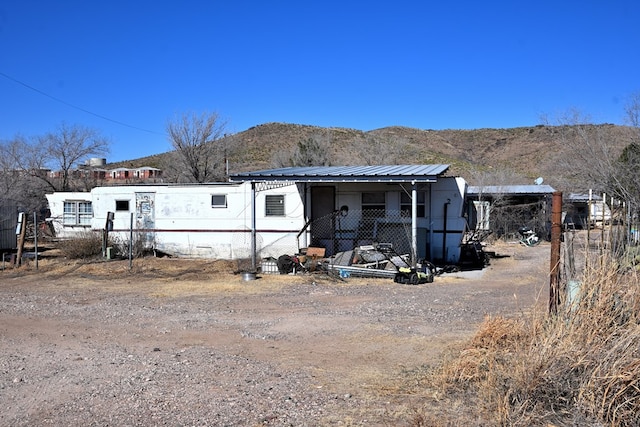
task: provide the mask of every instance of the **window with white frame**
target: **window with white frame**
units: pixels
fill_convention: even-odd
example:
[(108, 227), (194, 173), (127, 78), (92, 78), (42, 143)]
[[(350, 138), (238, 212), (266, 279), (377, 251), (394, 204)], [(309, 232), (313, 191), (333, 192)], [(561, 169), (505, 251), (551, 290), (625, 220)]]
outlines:
[[(400, 209), (403, 216), (410, 217), (412, 210), (412, 204), (411, 195), (404, 192), (401, 193)], [(417, 218), (425, 217), (426, 207), (425, 199), (426, 200), (425, 192), (417, 192)]]
[(71, 201), (64, 201), (63, 221), (63, 225), (68, 226), (83, 226), (88, 227), (91, 225), (91, 221), (93, 214), (91, 201)]
[(211, 199), (211, 204), (212, 208), (226, 208), (227, 206), (227, 195), (225, 194), (212, 194)]
[(265, 195), (265, 216), (271, 217), (276, 216), (285, 216), (285, 212), (284, 195)]

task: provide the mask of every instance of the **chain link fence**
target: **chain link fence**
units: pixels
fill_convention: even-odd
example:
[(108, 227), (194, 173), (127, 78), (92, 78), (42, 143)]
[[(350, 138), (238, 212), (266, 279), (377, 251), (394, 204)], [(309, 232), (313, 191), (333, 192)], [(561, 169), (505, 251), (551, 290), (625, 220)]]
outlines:
[[(393, 248), (394, 252), (409, 258), (411, 254), (411, 219), (406, 211), (392, 211), (381, 209), (368, 209), (364, 210), (341, 210), (317, 219), (311, 222), (296, 236), (295, 245), (281, 244), (282, 255), (288, 255), (304, 253), (310, 248), (322, 248), (324, 257), (330, 257), (342, 254), (349, 255), (357, 248), (384, 244)], [(273, 255), (262, 258), (261, 269), (263, 273), (278, 273), (277, 260)], [(259, 252), (263, 257), (267, 252), (272, 253), (276, 243), (290, 242), (290, 239), (283, 238), (279, 241), (273, 242), (267, 246), (259, 248)], [(267, 240), (264, 235), (261, 241)]]
[(411, 218), (402, 211), (393, 211), (378, 209), (338, 211), (333, 214), (317, 219), (309, 225), (309, 237), (308, 246), (325, 248), (327, 257), (341, 252), (352, 250), (356, 247), (381, 243), (391, 244), (396, 252), (403, 254), (411, 254)]

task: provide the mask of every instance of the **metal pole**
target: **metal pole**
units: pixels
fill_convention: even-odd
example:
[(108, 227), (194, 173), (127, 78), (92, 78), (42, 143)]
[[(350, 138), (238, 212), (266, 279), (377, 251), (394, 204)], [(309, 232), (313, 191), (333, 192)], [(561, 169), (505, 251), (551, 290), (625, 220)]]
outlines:
[(35, 262), (36, 270), (38, 270), (38, 233), (37, 216), (37, 212), (34, 211), (33, 215), (34, 221), (34, 240)]
[(257, 270), (256, 249), (257, 251), (256, 236), (256, 195), (255, 182), (251, 182), (251, 264), (252, 272), (255, 272)]
[(417, 263), (417, 200), (417, 185), (414, 180), (412, 183), (412, 191), (411, 198), (412, 202), (411, 219), (412, 224), (411, 231), (411, 239), (412, 261), (411, 267), (416, 269)]
[(133, 211), (130, 215), (130, 235), (129, 256), (129, 268), (132, 269), (132, 265), (133, 247), (133, 229), (134, 215)]
[(559, 266), (560, 262), (561, 231), (562, 213), (562, 192), (557, 191), (553, 193), (552, 205), (551, 228), (551, 244), (550, 267), (550, 280), (549, 311), (550, 314), (557, 314), (558, 307), (560, 303), (559, 281), (560, 277), (560, 270)]
[(588, 265), (589, 260), (590, 244), (590, 237), (591, 219), (592, 197), (592, 189), (589, 189), (588, 207), (587, 214), (587, 238), (585, 254), (585, 270)]
[(447, 263), (447, 228), (448, 212), (448, 208), (451, 202), (452, 201), (448, 198), (446, 203), (445, 201), (444, 208), (443, 231), (442, 254), (442, 259), (443, 263)]

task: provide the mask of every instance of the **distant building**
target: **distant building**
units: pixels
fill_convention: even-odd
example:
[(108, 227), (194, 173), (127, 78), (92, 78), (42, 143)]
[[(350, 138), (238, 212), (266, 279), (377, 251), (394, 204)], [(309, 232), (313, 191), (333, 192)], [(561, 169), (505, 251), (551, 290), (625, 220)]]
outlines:
[[(70, 172), (70, 177), (74, 179), (92, 179), (97, 181), (101, 181), (101, 185), (109, 185), (109, 183), (127, 184), (146, 183), (163, 183), (163, 171), (160, 169), (146, 166), (137, 168), (129, 168), (119, 167), (121, 168), (108, 169), (101, 167), (97, 167), (86, 164)], [(46, 171), (50, 178), (58, 179), (62, 177), (62, 171)]]

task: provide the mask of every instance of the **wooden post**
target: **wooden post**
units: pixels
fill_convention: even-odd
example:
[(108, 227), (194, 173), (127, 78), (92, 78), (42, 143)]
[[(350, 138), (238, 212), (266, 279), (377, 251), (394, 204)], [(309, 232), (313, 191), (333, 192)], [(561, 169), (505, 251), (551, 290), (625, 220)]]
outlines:
[(552, 205), (551, 228), (551, 244), (550, 267), (550, 280), (549, 311), (550, 314), (557, 314), (558, 309), (560, 302), (559, 281), (560, 277), (560, 267), (559, 269), (560, 260), (562, 209), (562, 192), (557, 191), (553, 193)]
[(602, 196), (603, 201), (602, 202), (602, 213), (601, 218), (602, 222), (601, 231), (601, 244), (603, 252), (604, 254), (605, 238), (605, 217), (606, 219), (605, 213), (607, 205), (606, 200), (606, 193), (603, 193)]
[(592, 218), (591, 214), (592, 202), (592, 189), (589, 189), (588, 207), (587, 212), (587, 228), (586, 239), (585, 262), (585, 271), (588, 266), (590, 251), (590, 231)]
[(18, 215), (18, 244), (15, 265), (21, 265), (21, 261), (24, 248), (26, 233), (26, 228), (27, 218), (24, 212), (20, 212)]

